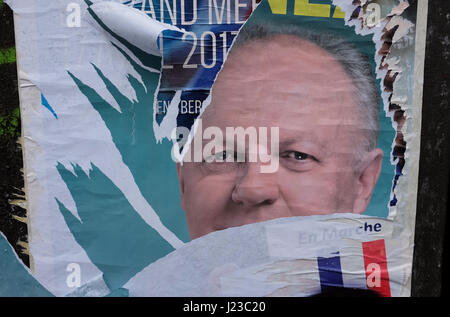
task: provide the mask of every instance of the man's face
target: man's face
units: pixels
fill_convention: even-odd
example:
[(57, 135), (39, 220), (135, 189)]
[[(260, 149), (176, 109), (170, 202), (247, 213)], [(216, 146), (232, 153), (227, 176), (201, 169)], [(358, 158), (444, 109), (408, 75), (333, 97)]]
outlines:
[(260, 173), (260, 162), (185, 163), (177, 166), (180, 182), (182, 207), (185, 212), (190, 234), (193, 239), (216, 230), (283, 217), (352, 212), (362, 213), (366, 208), (380, 171), (382, 152), (378, 149), (370, 153), (362, 153), (363, 159), (358, 161), (356, 157), (364, 126), (361, 121), (352, 82), (338, 62), (327, 52), (311, 43), (289, 36), (279, 36), (274, 39), (256, 41), (239, 48), (230, 54), (213, 87), (211, 103), (202, 116), (203, 129), (213, 126), (220, 128), (225, 136), (225, 127), (279, 127), (279, 169), (274, 173)]

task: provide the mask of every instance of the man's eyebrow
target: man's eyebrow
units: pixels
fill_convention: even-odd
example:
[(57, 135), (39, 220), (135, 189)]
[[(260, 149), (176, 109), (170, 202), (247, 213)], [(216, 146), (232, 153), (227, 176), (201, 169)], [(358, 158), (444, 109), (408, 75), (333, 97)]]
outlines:
[(280, 140), (279, 144), (280, 148), (285, 147), (293, 146), (297, 144), (307, 142), (312, 144), (320, 149), (325, 149), (325, 146), (326, 147), (324, 143), (319, 141), (317, 137), (316, 137), (312, 134), (306, 133), (308, 134), (303, 134), (302, 136), (292, 137), (287, 138), (282, 140)]

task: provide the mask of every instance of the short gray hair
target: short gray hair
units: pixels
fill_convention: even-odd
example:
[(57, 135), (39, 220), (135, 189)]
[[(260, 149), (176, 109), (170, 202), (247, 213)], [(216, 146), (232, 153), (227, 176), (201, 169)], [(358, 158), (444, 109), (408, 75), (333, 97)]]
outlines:
[[(360, 150), (368, 152), (376, 148), (378, 136), (379, 126), (380, 96), (371, 65), (367, 56), (362, 53), (351, 44), (336, 36), (322, 32), (313, 32), (292, 24), (273, 24), (269, 23), (261, 24), (255, 23), (244, 25), (240, 31), (232, 47), (239, 47), (256, 40), (269, 39), (275, 36), (282, 35), (291, 35), (311, 42), (315, 44), (331, 54), (342, 66), (353, 82), (355, 87), (355, 91), (361, 107), (362, 120), (366, 122), (365, 129), (365, 133), (366, 137), (362, 140)], [(364, 153), (358, 153), (359, 156)]]

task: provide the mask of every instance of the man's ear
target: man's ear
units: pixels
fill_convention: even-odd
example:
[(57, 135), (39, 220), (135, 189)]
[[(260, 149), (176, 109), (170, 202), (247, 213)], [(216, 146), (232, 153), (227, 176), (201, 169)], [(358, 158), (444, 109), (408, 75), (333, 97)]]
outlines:
[(369, 203), (371, 199), (373, 191), (378, 180), (381, 172), (383, 153), (381, 149), (377, 148), (377, 149), (367, 153), (362, 161), (359, 166), (357, 177), (356, 194), (353, 207), (353, 213), (361, 214), (366, 210)]

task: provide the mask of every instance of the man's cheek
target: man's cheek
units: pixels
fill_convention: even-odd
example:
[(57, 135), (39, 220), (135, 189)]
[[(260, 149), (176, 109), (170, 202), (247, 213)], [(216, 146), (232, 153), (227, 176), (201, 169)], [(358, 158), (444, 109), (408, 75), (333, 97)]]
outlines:
[(222, 219), (227, 215), (226, 208), (230, 196), (229, 188), (222, 188), (225, 186), (218, 186), (217, 183), (202, 182), (194, 187), (187, 193), (188, 198), (185, 200), (187, 221), (190, 233), (192, 238), (197, 238), (216, 230), (217, 222), (221, 223)]
[(335, 202), (337, 201), (337, 188), (334, 173), (324, 172), (318, 173), (295, 173), (295, 175), (284, 175), (281, 190), (286, 200), (286, 204), (292, 209), (292, 213), (297, 216), (304, 215), (320, 214), (334, 211)]
[(203, 210), (203, 213), (211, 214), (215, 214), (225, 207), (231, 198), (231, 194), (233, 189), (233, 183), (232, 181), (217, 177), (204, 177), (206, 178), (199, 179), (188, 188), (187, 187), (186, 193), (189, 198), (188, 200), (191, 205), (195, 205), (196, 210)]

